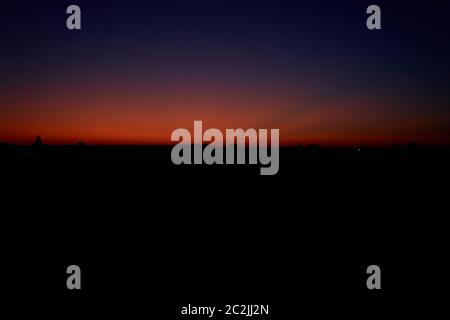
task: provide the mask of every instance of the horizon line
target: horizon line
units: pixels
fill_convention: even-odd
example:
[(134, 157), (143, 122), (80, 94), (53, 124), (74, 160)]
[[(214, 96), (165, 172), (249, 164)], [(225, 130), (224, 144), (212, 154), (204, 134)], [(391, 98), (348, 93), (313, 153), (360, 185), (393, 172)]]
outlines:
[[(279, 148), (319, 147), (322, 148), (357, 148), (361, 149), (380, 148), (406, 147), (410, 146), (425, 147), (450, 147), (450, 143), (420, 143), (416, 141), (409, 141), (411, 142), (394, 143), (396, 142), (388, 143), (372, 143), (348, 144), (326, 143), (322, 144), (318, 143), (280, 143)], [(82, 146), (89, 147), (173, 147), (179, 143), (87, 143), (83, 141), (79, 141), (75, 143), (42, 143), (41, 146), (58, 147), (67, 147), (71, 146), (76, 147)], [(2, 141), (0, 141), (0, 145), (5, 145), (17, 147), (32, 147), (34, 143), (13, 143)], [(188, 143), (184, 145), (194, 146), (199, 144), (192, 143)], [(201, 143), (202, 146), (211, 144), (209, 143)], [(234, 142), (233, 146), (238, 146), (240, 145)], [(271, 147), (270, 142), (266, 147)], [(246, 148), (250, 147), (247, 143)], [(221, 146), (226, 147), (227, 145)]]

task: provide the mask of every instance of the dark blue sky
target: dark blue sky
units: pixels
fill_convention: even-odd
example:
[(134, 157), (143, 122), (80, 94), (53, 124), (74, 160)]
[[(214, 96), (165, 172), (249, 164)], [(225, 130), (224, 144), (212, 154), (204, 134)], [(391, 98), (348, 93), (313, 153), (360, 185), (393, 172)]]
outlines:
[[(15, 1), (1, 6), (0, 33), (3, 45), (0, 54), (0, 141), (25, 142), (36, 134), (47, 135), (49, 142), (68, 142), (80, 139), (96, 142), (165, 142), (174, 126), (186, 126), (199, 117), (213, 126), (265, 126), (281, 128), (281, 139), (287, 143), (315, 142), (329, 144), (349, 144), (363, 140), (376, 143), (393, 143), (414, 140), (425, 143), (450, 143), (450, 46), (449, 42), (450, 6), (447, 1), (234, 1)], [(66, 6), (76, 4), (82, 8), (82, 31), (68, 31), (65, 26)], [(365, 27), (366, 7), (376, 3), (382, 8), (382, 30), (370, 31)]]

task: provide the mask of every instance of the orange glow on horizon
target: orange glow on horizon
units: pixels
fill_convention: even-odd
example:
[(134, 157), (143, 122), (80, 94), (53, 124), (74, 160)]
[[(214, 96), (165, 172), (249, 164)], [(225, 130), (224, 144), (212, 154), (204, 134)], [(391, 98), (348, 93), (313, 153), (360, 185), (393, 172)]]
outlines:
[(317, 144), (327, 146), (345, 146), (358, 145), (363, 142), (368, 145), (379, 145), (416, 142), (424, 144), (450, 144), (450, 135), (446, 124), (450, 122), (436, 114), (422, 115), (404, 114), (395, 107), (385, 104), (383, 110), (377, 111), (378, 106), (363, 97), (331, 101), (320, 101), (299, 90), (274, 91), (245, 91), (234, 88), (218, 87), (172, 86), (171, 90), (156, 88), (149, 90), (112, 86), (97, 86), (93, 85), (69, 90), (56, 87), (27, 89), (27, 94), (9, 93), (0, 98), (0, 142), (19, 144), (31, 144), (38, 135), (48, 144), (74, 144), (81, 141), (87, 144), (126, 144), (147, 145), (152, 144), (169, 145), (172, 131), (178, 128), (185, 128), (192, 132), (194, 120), (203, 120), (203, 129), (217, 128), (223, 131), (228, 128), (280, 129), (280, 145)]

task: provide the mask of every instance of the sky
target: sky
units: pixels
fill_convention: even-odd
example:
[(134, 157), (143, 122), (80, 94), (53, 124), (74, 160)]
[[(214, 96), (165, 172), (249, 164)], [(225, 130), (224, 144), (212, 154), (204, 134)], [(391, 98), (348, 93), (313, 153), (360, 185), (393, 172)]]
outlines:
[[(193, 130), (193, 120), (203, 120), (203, 128), (279, 128), (281, 144), (357, 145), (363, 141), (367, 145), (387, 145), (414, 141), (423, 144), (450, 145), (450, 6), (447, 1), (377, 1), (382, 13), (382, 30), (369, 31), (366, 27), (366, 9), (373, 1), (230, 0), (92, 1), (16, 1), (0, 6), (0, 142), (30, 144), (38, 134), (48, 144), (70, 144), (82, 141), (88, 144), (169, 144), (171, 132), (179, 127)], [(79, 4), (82, 14), (82, 30), (71, 31), (66, 28), (66, 8), (71, 4)]]

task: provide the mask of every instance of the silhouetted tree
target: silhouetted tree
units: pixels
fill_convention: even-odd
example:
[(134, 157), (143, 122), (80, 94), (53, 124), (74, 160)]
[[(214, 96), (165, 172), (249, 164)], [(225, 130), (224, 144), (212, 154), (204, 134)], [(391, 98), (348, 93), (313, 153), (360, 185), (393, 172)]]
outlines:
[(40, 136), (37, 136), (34, 142), (31, 147), (30, 156), (31, 156), (35, 157), (41, 148), (42, 146), (42, 140)]
[(32, 146), (36, 148), (38, 148), (42, 146), (42, 140), (40, 136), (37, 136)]

